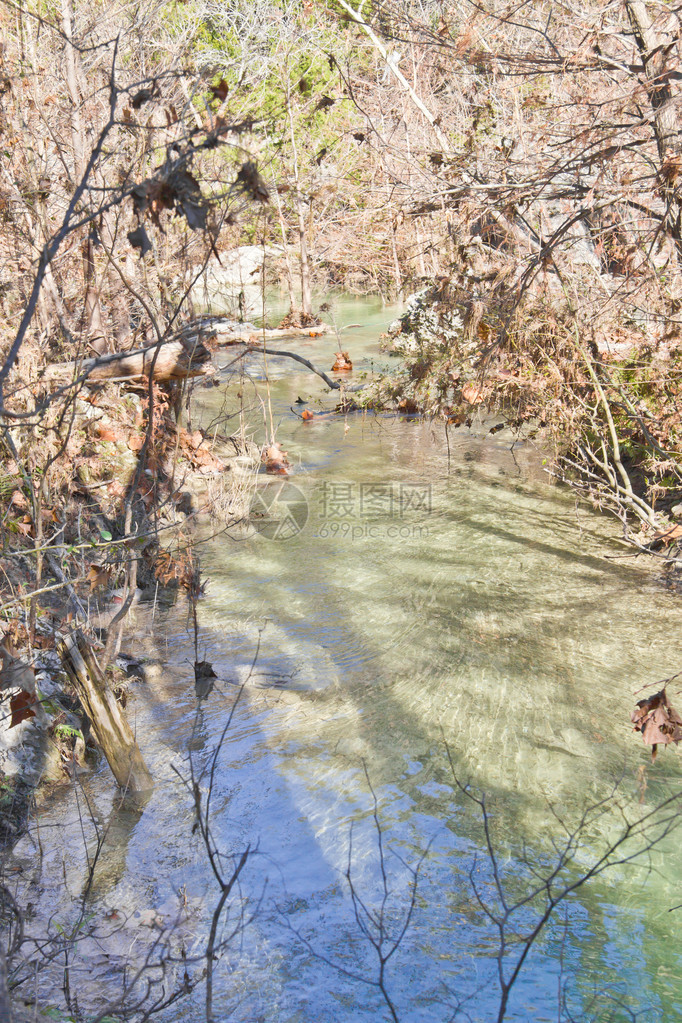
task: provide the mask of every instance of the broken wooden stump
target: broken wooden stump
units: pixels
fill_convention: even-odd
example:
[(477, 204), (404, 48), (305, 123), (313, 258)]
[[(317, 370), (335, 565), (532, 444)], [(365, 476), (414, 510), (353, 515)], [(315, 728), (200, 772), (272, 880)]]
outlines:
[(102, 749), (117, 782), (125, 790), (133, 795), (149, 793), (153, 787), (153, 779), (147, 768), (124, 712), (109, 686), (87, 639), (79, 629), (64, 638), (59, 650), (63, 665), (75, 688), (82, 706), (89, 719), (95, 738)]

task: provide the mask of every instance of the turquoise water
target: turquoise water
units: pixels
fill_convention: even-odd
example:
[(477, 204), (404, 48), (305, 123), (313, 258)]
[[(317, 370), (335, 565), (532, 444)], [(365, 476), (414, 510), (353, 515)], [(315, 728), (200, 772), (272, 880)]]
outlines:
[[(228, 942), (215, 966), (215, 1019), (324, 1023), (338, 1020), (495, 1021), (500, 1012), (498, 921), (508, 908), (502, 969), (508, 979), (544, 899), (523, 904), (532, 888), (553, 872), (569, 832), (579, 830), (552, 893), (590, 869), (625, 826), (680, 789), (679, 752), (663, 751), (654, 765), (628, 722), (636, 689), (676, 672), (678, 601), (654, 580), (649, 566), (621, 555), (611, 524), (580, 507), (542, 472), (542, 453), (482, 424), (445, 435), (441, 425), (367, 414), (301, 420), (296, 413), (332, 406), (322, 383), (287, 360), (268, 360), (269, 397), (263, 364), (253, 357), (241, 388), (248, 409), (243, 429), (261, 444), (273, 426), (294, 467), (287, 479), (258, 476), (259, 506), (295, 520), (281, 540), (244, 525), (206, 541), (201, 558), (209, 586), (200, 606), (200, 657), (212, 662), (219, 681), (197, 712), (191, 667), (194, 656), (186, 606), (137, 609), (138, 639), (158, 661), (129, 707), (158, 786), (142, 816), (113, 813), (110, 777), (104, 768), (83, 787), (104, 824), (111, 823), (87, 906), (98, 926), (111, 925), (110, 943), (85, 943), (74, 967), (92, 1004), (117, 988), (123, 964), (168, 949), (168, 976), (183, 976), (181, 951), (200, 956), (219, 894), (194, 822), (187, 780), (191, 770), (205, 792), (212, 776), (210, 828), (228, 875), (231, 855), (252, 847), (219, 932)], [(506, 1019), (520, 1021), (682, 1019), (681, 912), (668, 912), (681, 901), (679, 835), (671, 834), (646, 857), (602, 873), (560, 905), (534, 946), (511, 992)], [(43, 860), (31, 883), (42, 888), (42, 911), (66, 917), (80, 887), (95, 835), (71, 792), (41, 815)], [(363, 299), (336, 305), (338, 323), (363, 322), (342, 336), (359, 373), (371, 373), (384, 361), (377, 340), (392, 312)], [(204, 422), (238, 406), (233, 380), (225, 398), (219, 389), (201, 392)], [(333, 361), (333, 337), (286, 343), (327, 370)], [(165, 1009), (164, 1020), (205, 1018), (202, 983), (182, 1002)], [(486, 801), (490, 849), (480, 809), (461, 788), (467, 785)], [(239, 701), (217, 759), (216, 746), (238, 694)], [(16, 852), (28, 863), (35, 830)], [(153, 911), (167, 932), (146, 927)], [(491, 847), (501, 888), (496, 890)]]

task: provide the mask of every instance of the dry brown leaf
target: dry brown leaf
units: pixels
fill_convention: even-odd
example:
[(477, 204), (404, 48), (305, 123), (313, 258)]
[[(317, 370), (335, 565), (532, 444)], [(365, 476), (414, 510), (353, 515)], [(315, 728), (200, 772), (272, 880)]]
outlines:
[(92, 563), (85, 579), (90, 583), (90, 593), (99, 587), (108, 585), (111, 577), (111, 569)]
[(54, 649), (56, 644), (54, 635), (36, 633), (33, 644), (36, 649)]
[(660, 176), (663, 181), (669, 184), (674, 184), (682, 171), (682, 157), (670, 150), (666, 150), (660, 169)]
[(481, 384), (467, 383), (462, 388), (462, 396), (463, 400), (470, 404), (477, 404), (483, 401), (483, 390)]
[(194, 450), (200, 446), (203, 442), (204, 436), (201, 430), (197, 430), (190, 434), (190, 433), (183, 429), (180, 433), (180, 438), (182, 445), (191, 450)]
[[(189, 590), (196, 588), (197, 573), (190, 553), (183, 551), (172, 552), (168, 551), (161, 551), (156, 559), (155, 568), (155, 575), (163, 585), (169, 585), (175, 583)], [(202, 592), (200, 587), (197, 596)]]
[(10, 698), (11, 721), (9, 727), (12, 728), (24, 721), (32, 717), (36, 717), (36, 712), (32, 708), (36, 702), (36, 698), (34, 694), (21, 690)]
[(673, 541), (682, 537), (682, 524), (675, 524), (668, 529), (657, 533), (654, 535), (653, 540), (661, 542), (665, 544), (674, 542)]
[[(5, 653), (15, 657), (18, 651), (27, 646), (29, 637), (27, 628), (24, 623), (15, 619), (11, 623), (2, 640), (2, 647)], [(0, 652), (0, 657), (4, 658), (5, 655)]]
[(351, 371), (354, 367), (347, 351), (335, 352), (335, 361), (332, 367), (332, 372), (345, 371)]
[(22, 520), (15, 523), (18, 532), (27, 537), (31, 535), (32, 531), (32, 522), (29, 515), (25, 515)]
[(637, 703), (637, 708), (631, 715), (635, 731), (640, 731), (644, 742), (652, 746), (652, 759), (655, 758), (658, 744), (666, 745), (671, 742), (678, 743), (682, 737), (682, 718), (669, 703), (665, 688), (657, 693)]
[(122, 439), (122, 435), (120, 431), (111, 428), (98, 423), (93, 428), (93, 432), (94, 436), (103, 441), (115, 442), (120, 439)]
[(10, 504), (14, 507), (18, 509), (24, 510), (28, 508), (28, 501), (25, 495), (20, 490), (15, 490), (12, 495)]
[(126, 487), (118, 480), (114, 480), (107, 488), (110, 496), (120, 498), (126, 497)]
[(273, 474), (287, 475), (289, 471), (290, 463), (287, 456), (287, 452), (282, 449), (281, 444), (277, 442), (273, 443), (264, 447), (261, 454), (261, 460), (264, 464), (267, 472)]

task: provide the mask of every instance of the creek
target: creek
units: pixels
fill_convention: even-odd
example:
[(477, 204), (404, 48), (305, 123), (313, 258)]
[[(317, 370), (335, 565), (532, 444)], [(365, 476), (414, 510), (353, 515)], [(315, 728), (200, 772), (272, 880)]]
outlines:
[[(269, 398), (263, 363), (254, 357), (241, 387), (250, 401), (256, 388), (294, 467), (290, 477), (259, 477), (260, 530), (240, 528), (204, 540), (201, 558), (208, 592), (199, 605), (199, 659), (210, 660), (219, 679), (197, 712), (193, 675), (193, 638), (186, 604), (137, 607), (133, 633), (147, 653), (146, 681), (135, 688), (128, 710), (157, 786), (143, 813), (117, 808), (107, 765), (49, 801), (15, 850), (21, 895), (35, 906), (30, 928), (69, 923), (99, 833), (106, 833), (87, 900), (87, 916), (109, 937), (83, 941), (71, 960), (71, 987), (95, 1009), (115, 994), (125, 962), (139, 964), (167, 941), (182, 977), (181, 945), (190, 958), (203, 947), (219, 894), (194, 819), (188, 786), (189, 757), (205, 788), (212, 774), (211, 826), (229, 874), (229, 854), (254, 850), (227, 905), (221, 934), (234, 934), (215, 966), (214, 1008), (218, 1020), (312, 1023), (390, 1020), (371, 940), (382, 920), (385, 956), (412, 911), (401, 941), (385, 965), (385, 988), (401, 1021), (437, 1022), (455, 1018), (485, 1023), (498, 1019), (497, 930), (476, 901), (472, 885), (491, 898), (493, 878), (479, 812), (456, 782), (484, 792), (500, 874), (513, 903), (557, 860), (556, 847), (587, 806), (603, 799), (602, 811), (591, 815), (563, 876), (568, 883), (591, 865), (622, 826), (624, 813), (640, 815), (680, 788), (680, 752), (662, 749), (655, 764), (629, 723), (636, 689), (677, 672), (679, 601), (615, 540), (615, 527), (547, 479), (541, 451), (483, 423), (455, 430), (407, 417), (318, 414), (334, 404), (321, 382), (288, 360), (268, 359)], [(558, 1020), (561, 1000), (578, 1020), (682, 1019), (682, 909), (682, 844), (673, 833), (647, 857), (597, 876), (559, 908), (533, 948), (512, 991), (506, 1019), (533, 1023)], [(347, 299), (334, 307), (339, 323), (363, 322), (342, 335), (359, 375), (385, 362), (376, 339), (392, 316), (375, 301)], [(190, 1023), (204, 1019), (202, 985), (185, 1000), (166, 1009), (160, 1019)], [(284, 343), (328, 370), (336, 347), (334, 337)], [(222, 388), (200, 391), (198, 417), (211, 424), (223, 406)], [(63, 961), (38, 977), (37, 991), (56, 1005)], [(512, 917), (521, 930), (531, 922), (530, 906)], [(318, 413), (307, 423), (298, 417), (304, 407)], [(217, 755), (216, 750), (231, 710), (233, 718)], [(507, 973), (519, 950), (511, 941)]]

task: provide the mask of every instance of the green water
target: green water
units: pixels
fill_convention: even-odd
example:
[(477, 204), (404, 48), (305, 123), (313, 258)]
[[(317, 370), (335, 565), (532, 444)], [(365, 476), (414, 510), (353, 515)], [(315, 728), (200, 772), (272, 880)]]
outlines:
[[(385, 989), (400, 1020), (498, 1019), (497, 929), (476, 900), (474, 886), (494, 915), (501, 913), (479, 811), (457, 784), (485, 793), (491, 837), (508, 906), (520, 900), (555, 864), (562, 841), (588, 806), (605, 799), (602, 811), (590, 816), (559, 880), (569, 884), (593, 864), (627, 819), (635, 819), (681, 787), (679, 752), (662, 752), (654, 767), (629, 722), (635, 690), (677, 671), (679, 604), (653, 577), (649, 566), (621, 555), (611, 524), (580, 507), (542, 472), (542, 452), (483, 426), (453, 430), (415, 420), (361, 414), (301, 421), (296, 412), (333, 406), (321, 382), (286, 360), (268, 360), (272, 422), (294, 468), (287, 480), (257, 479), (274, 516), (296, 512), (285, 539), (270, 539), (249, 525), (207, 541), (202, 557), (209, 590), (200, 605), (200, 657), (212, 661), (219, 682), (197, 715), (191, 667), (194, 657), (185, 606), (137, 610), (138, 635), (166, 666), (150, 675), (130, 706), (145, 754), (159, 784), (140, 819), (111, 816), (111, 781), (104, 769), (84, 787), (113, 831), (97, 868), (89, 905), (97, 920), (113, 909), (127, 921), (108, 960), (93, 945), (81, 965), (81, 980), (93, 1001), (115, 986), (123, 962), (151, 949), (154, 935), (130, 914), (154, 909), (171, 929), (168, 948), (201, 951), (217, 896), (180, 775), (207, 770), (241, 683), (245, 686), (214, 770), (211, 819), (217, 844), (226, 854), (257, 845), (232, 899), (228, 928), (244, 920), (216, 967), (216, 1019), (309, 1023), (391, 1019), (370, 939), (383, 912), (386, 955), (413, 902), (409, 926), (386, 966)], [(682, 1020), (681, 913), (668, 911), (682, 901), (680, 835), (671, 834), (647, 857), (604, 873), (568, 899), (541, 934), (512, 991), (507, 1020), (581, 1020)], [(63, 916), (85, 873), (84, 845), (93, 850), (93, 826), (80, 823), (73, 791), (41, 818), (43, 861), (31, 883), (42, 888), (43, 911)], [(391, 314), (375, 302), (347, 300), (336, 306), (337, 320), (365, 325), (342, 336), (359, 373), (371, 373), (384, 361), (376, 341)], [(241, 387), (251, 410), (245, 427), (261, 443), (270, 420), (263, 365), (254, 357)], [(336, 342), (328, 338), (286, 343), (324, 368), (331, 366)], [(236, 408), (233, 391), (201, 391), (203, 422)], [(512, 931), (534, 926), (531, 906), (512, 914), (505, 968), (508, 976), (518, 953)], [(202, 985), (183, 1004), (166, 1010), (167, 1020), (202, 1020)], [(350, 895), (351, 886), (373, 916), (370, 924)], [(35, 830), (16, 852), (27, 863)], [(273, 506), (271, 487), (285, 488)]]

